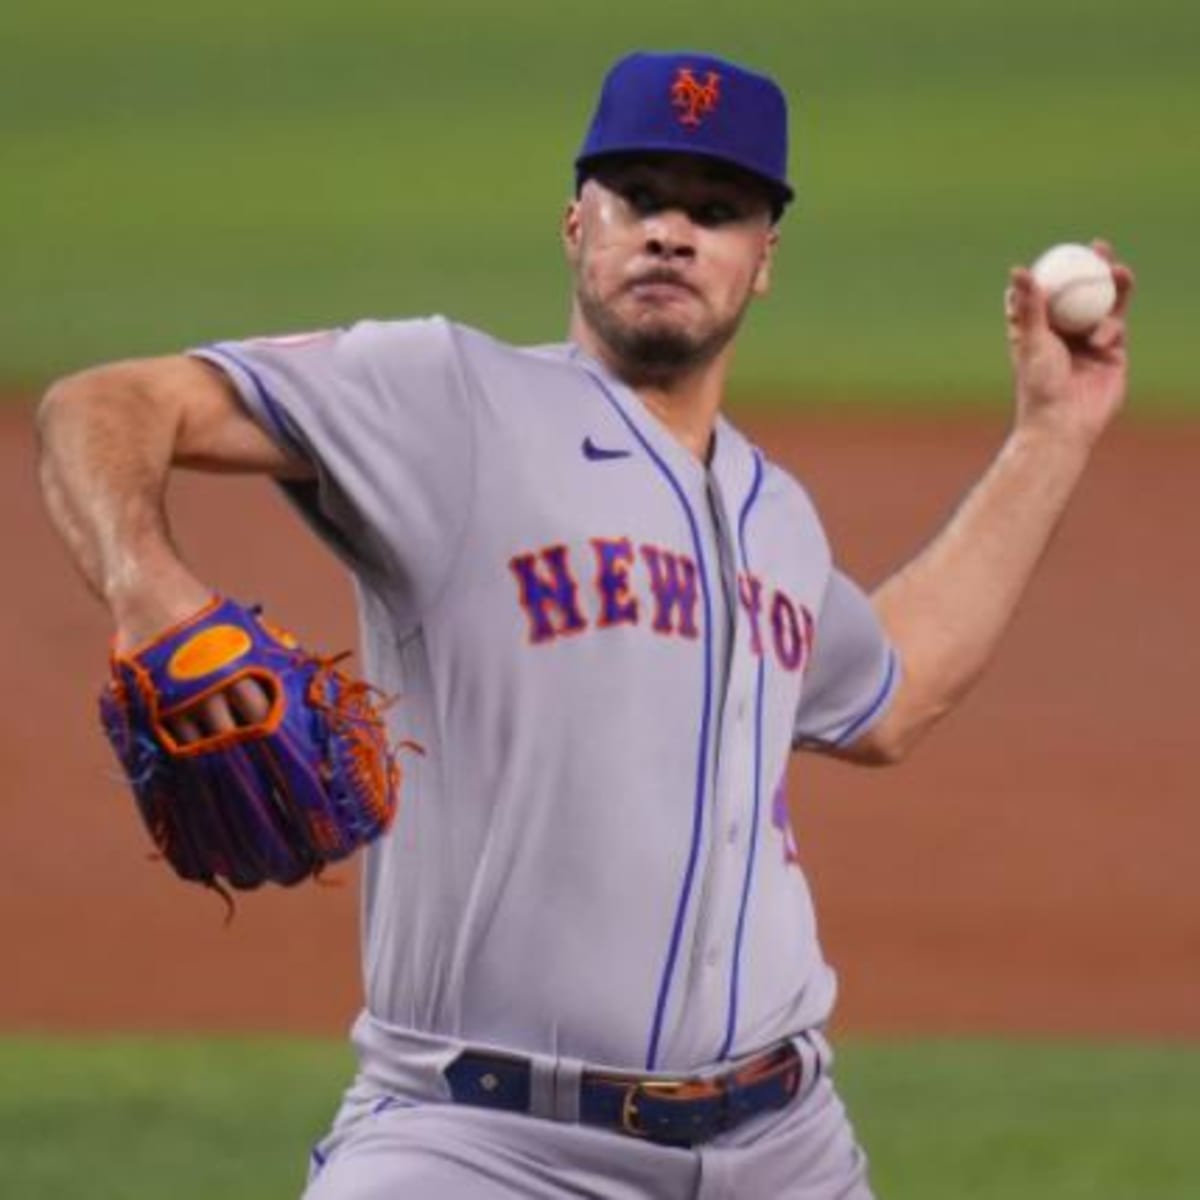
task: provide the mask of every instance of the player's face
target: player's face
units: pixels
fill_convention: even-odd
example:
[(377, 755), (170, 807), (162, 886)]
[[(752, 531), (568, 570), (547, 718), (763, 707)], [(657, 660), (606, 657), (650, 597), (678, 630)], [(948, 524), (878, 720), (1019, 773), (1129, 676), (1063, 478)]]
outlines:
[(730, 342), (752, 297), (767, 292), (776, 234), (765, 189), (750, 178), (702, 159), (677, 154), (621, 159), (586, 181), (577, 200), (569, 206), (563, 228), (567, 253), (575, 275), (576, 317), (620, 365), (634, 375), (667, 377), (713, 360)]

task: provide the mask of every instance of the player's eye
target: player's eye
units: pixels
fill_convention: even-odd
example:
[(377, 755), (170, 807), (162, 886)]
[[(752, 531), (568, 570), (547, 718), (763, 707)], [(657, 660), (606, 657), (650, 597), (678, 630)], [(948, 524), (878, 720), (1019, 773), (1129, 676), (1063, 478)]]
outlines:
[(634, 182), (627, 185), (622, 192), (627, 204), (640, 216), (646, 216), (654, 214), (662, 209), (663, 203), (657, 192), (648, 185)]
[(735, 201), (726, 197), (718, 197), (691, 203), (683, 195), (677, 196), (645, 180), (631, 179), (623, 183), (619, 189), (620, 194), (632, 212), (639, 218), (649, 217), (669, 209), (677, 209), (686, 213), (694, 224), (707, 228), (714, 228), (735, 222), (743, 218), (745, 214), (742, 206)]
[(696, 207), (691, 213), (693, 221), (697, 224), (709, 228), (716, 227), (734, 222), (741, 218), (742, 213), (736, 204), (725, 200), (718, 200), (705, 203)]

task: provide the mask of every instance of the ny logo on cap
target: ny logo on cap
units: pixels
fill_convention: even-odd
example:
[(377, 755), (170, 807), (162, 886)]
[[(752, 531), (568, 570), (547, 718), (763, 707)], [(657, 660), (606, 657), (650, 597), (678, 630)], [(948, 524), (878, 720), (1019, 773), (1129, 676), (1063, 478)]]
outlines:
[(718, 72), (708, 71), (703, 85), (698, 81), (690, 67), (680, 67), (671, 88), (671, 101), (673, 106), (680, 110), (679, 122), (685, 126), (696, 127), (700, 125), (703, 117), (715, 109), (720, 98), (720, 76)]

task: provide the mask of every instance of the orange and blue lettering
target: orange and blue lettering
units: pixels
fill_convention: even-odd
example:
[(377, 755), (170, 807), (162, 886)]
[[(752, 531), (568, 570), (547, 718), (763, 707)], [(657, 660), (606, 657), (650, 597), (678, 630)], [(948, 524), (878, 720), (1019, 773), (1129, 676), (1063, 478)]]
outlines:
[(559, 544), (544, 549), (537, 553), (528, 553), (514, 556), (509, 565), (518, 584), (519, 601), (529, 620), (529, 639), (532, 644), (540, 644), (558, 637), (579, 633), (588, 626), (579, 606), (578, 586), (571, 574), (567, 559), (567, 546)]
[(804, 640), (798, 615), (790, 599), (782, 591), (775, 591), (771, 609), (771, 621), (775, 652), (781, 665), (785, 670), (794, 671), (800, 667), (804, 653)]
[(689, 557), (644, 544), (640, 550), (649, 570), (651, 586), (655, 600), (654, 631), (663, 634), (676, 633), (691, 640), (698, 637), (695, 618), (698, 595), (696, 565)]
[(760, 622), (762, 603), (762, 582), (754, 575), (738, 574), (738, 588), (739, 600), (749, 619), (751, 636), (751, 649), (754, 657), (761, 657), (763, 650)]
[(631, 589), (629, 574), (635, 558), (630, 538), (607, 539), (593, 537), (592, 542), (597, 561), (596, 584), (602, 606), (597, 624), (602, 627), (624, 624), (638, 624), (639, 604)]

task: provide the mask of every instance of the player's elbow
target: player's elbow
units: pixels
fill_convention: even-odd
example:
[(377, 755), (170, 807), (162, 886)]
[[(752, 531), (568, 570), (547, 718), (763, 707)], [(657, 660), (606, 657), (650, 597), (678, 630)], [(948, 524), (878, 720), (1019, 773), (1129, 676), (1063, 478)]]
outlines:
[(871, 766), (891, 766), (905, 761), (933, 727), (950, 709), (951, 705), (944, 703), (932, 703), (916, 694), (911, 688), (902, 686), (883, 717), (846, 748), (842, 756), (862, 765)]
[(128, 363), (116, 363), (86, 369), (63, 377), (53, 382), (42, 396), (36, 415), (36, 429), (43, 439), (65, 423), (87, 419), (88, 414), (99, 406), (110, 410), (122, 401), (130, 402), (145, 397), (145, 389), (140, 384), (138, 372)]
[(39, 451), (44, 456), (52, 451), (56, 442), (62, 438), (67, 427), (80, 419), (87, 402), (93, 393), (89, 378), (90, 372), (83, 372), (58, 379), (48, 387), (41, 398), (35, 414), (35, 430)]
[(880, 767), (894, 765), (904, 760), (910, 751), (915, 739), (909, 740), (895, 724), (885, 719), (849, 744), (836, 751), (836, 756), (863, 766)]
[(878, 739), (868, 747), (866, 755), (863, 761), (865, 765), (873, 767), (885, 767), (899, 764), (907, 758), (911, 750), (913, 744), (899, 739), (886, 740)]
[(179, 368), (173, 358), (155, 358), (115, 362), (91, 367), (55, 380), (45, 392), (36, 412), (36, 431), (43, 453), (53, 450), (56, 443), (71, 442), (90, 431), (103, 431), (107, 441), (160, 441), (169, 445), (182, 423), (182, 393), (173, 383)]
[(35, 414), (35, 427), (41, 441), (44, 442), (52, 429), (62, 421), (69, 407), (74, 407), (74, 400), (80, 393), (79, 382), (81, 377), (77, 375), (70, 375), (54, 381), (42, 395)]

